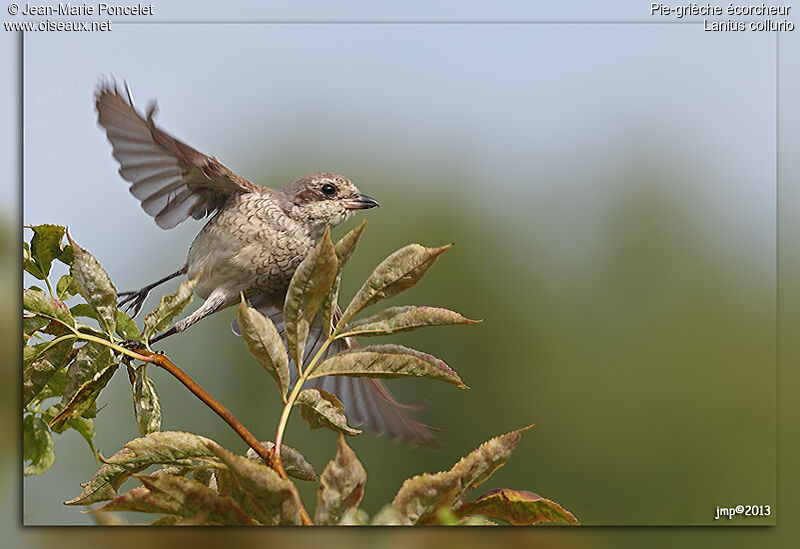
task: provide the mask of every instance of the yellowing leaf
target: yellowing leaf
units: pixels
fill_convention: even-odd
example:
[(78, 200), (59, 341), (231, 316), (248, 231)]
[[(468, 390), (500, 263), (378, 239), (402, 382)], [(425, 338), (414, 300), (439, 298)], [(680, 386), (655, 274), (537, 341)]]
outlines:
[(379, 301), (394, 296), (416, 284), (444, 251), (451, 247), (451, 245), (435, 248), (427, 248), (418, 244), (411, 244), (400, 249), (393, 253), (377, 266), (353, 298), (343, 314), (342, 322), (347, 323), (353, 316), (366, 307)]
[(271, 319), (253, 308), (247, 306), (243, 299), (237, 311), (237, 322), (246, 346), (251, 354), (257, 359), (262, 366), (278, 383), (282, 396), (285, 402), (290, 379), (289, 370), (289, 358), (283, 340)]
[(333, 394), (318, 388), (303, 389), (299, 394), (295, 402), (300, 408), (301, 416), (312, 429), (323, 427), (352, 436), (361, 434), (361, 430), (348, 426), (343, 403)]
[(353, 321), (339, 337), (356, 336), (366, 336), (389, 335), (396, 332), (413, 330), (422, 327), (461, 324), (475, 324), (481, 321), (471, 320), (453, 311), (441, 308), (422, 306), (400, 306), (387, 309), (367, 318)]
[(302, 364), (303, 353), (311, 322), (319, 310), (326, 295), (331, 290), (337, 271), (337, 259), (330, 236), (330, 228), (326, 227), (325, 233), (319, 242), (305, 257), (293, 274), (286, 296), (283, 310), (284, 314), (286, 342), (289, 353), (299, 368)]
[(445, 381), (456, 385), (461, 388), (468, 388), (461, 380), (457, 373), (442, 361), (428, 354), (398, 345), (374, 345), (365, 347), (348, 350), (328, 358), (319, 364), (308, 378), (313, 378), (329, 375), (341, 375), (390, 378), (405, 377), (423, 377)]
[(160, 302), (156, 309), (146, 316), (144, 322), (144, 328), (142, 334), (143, 338), (147, 340), (154, 334), (167, 330), (170, 326), (173, 319), (189, 305), (192, 300), (194, 289), (198, 281), (197, 279), (182, 282), (177, 291), (170, 295), (162, 297)]
[(349, 511), (356, 508), (363, 497), (367, 474), (354, 452), (347, 446), (341, 433), (338, 435), (337, 452), (335, 458), (328, 463), (320, 478), (320, 486), (317, 493), (317, 503), (314, 521), (318, 524), (338, 524), (344, 515)]
[(579, 525), (578, 520), (569, 512), (553, 501), (543, 498), (537, 494), (522, 490), (514, 490), (504, 488), (487, 492), (475, 501), (463, 505), (457, 512), (458, 516), (480, 515), (501, 520), (513, 525), (530, 525), (542, 523), (549, 523)]

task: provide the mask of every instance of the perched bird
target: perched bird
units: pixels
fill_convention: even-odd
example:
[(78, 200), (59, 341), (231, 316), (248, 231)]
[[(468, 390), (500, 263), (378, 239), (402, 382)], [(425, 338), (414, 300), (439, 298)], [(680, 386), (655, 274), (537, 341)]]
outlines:
[[(99, 124), (104, 128), (120, 166), (119, 174), (131, 184), (130, 191), (161, 229), (171, 229), (190, 217), (195, 219), (210, 218), (191, 244), (186, 262), (179, 270), (137, 291), (120, 293), (121, 305), (129, 304), (136, 314), (150, 291), (160, 284), (184, 274), (199, 279), (194, 292), (205, 300), (201, 307), (152, 342), (182, 331), (208, 315), (238, 303), (241, 291), (254, 307), (271, 318), (283, 334), (282, 308), (288, 286), (295, 269), (323, 235), (326, 227), (339, 225), (359, 210), (377, 207), (379, 202), (359, 191), (348, 178), (334, 173), (320, 172), (305, 175), (279, 189), (258, 186), (237, 175), (213, 157), (205, 155), (161, 130), (154, 122), (155, 104), (151, 105), (144, 116), (135, 109), (129, 90), (120, 90), (115, 83), (102, 83), (97, 90), (96, 103)], [(399, 403), (378, 379), (329, 376), (312, 380), (341, 399), (352, 424), (364, 424), (377, 434), (417, 444), (431, 443), (433, 429), (413, 419), (407, 410), (412, 406)], [(339, 339), (327, 350), (330, 355), (357, 344), (353, 338)], [(317, 316), (308, 336), (309, 347), (318, 342), (323, 328)]]

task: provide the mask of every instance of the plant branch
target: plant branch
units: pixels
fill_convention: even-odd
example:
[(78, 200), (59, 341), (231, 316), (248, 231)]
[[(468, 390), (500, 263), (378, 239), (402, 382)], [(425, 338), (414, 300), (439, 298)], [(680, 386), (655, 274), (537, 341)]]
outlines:
[[(190, 390), (197, 397), (228, 424), (260, 457), (284, 479), (288, 478), (279, 456), (279, 446), (276, 441), (276, 454), (272, 453), (228, 410), (201, 387), (176, 365), (165, 355), (144, 349), (136, 349), (136, 353), (146, 356), (145, 360), (163, 368)], [(300, 501), (301, 522), (305, 525), (314, 524)]]

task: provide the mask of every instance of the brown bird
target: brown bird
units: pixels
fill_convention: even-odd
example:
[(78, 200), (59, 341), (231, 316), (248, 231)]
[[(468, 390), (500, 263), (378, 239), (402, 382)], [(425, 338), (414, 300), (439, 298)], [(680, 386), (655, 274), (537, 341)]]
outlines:
[[(205, 155), (161, 130), (152, 120), (157, 107), (152, 103), (144, 117), (135, 109), (129, 90), (121, 91), (114, 82), (99, 85), (96, 97), (97, 118), (112, 145), (113, 155), (120, 164), (119, 174), (131, 184), (130, 191), (161, 229), (171, 229), (190, 217), (197, 219), (212, 216), (191, 244), (186, 262), (179, 270), (137, 291), (118, 294), (136, 315), (151, 289), (184, 273), (191, 279), (198, 278), (195, 293), (205, 300), (201, 307), (151, 342), (182, 331), (208, 315), (238, 303), (242, 292), (252, 305), (272, 319), (283, 335), (282, 307), (290, 280), (297, 266), (323, 235), (326, 227), (340, 225), (359, 210), (379, 206), (374, 199), (359, 192), (355, 185), (344, 176), (327, 172), (308, 173), (279, 189), (258, 186), (239, 176), (213, 157)], [(313, 381), (340, 398), (352, 423), (365, 425), (377, 434), (417, 444), (431, 443), (433, 429), (413, 419), (408, 412), (410, 406), (399, 403), (379, 379), (326, 376)], [(322, 326), (318, 315), (308, 335), (308, 346), (319, 345)], [(357, 345), (354, 339), (348, 338), (329, 346), (329, 355)]]

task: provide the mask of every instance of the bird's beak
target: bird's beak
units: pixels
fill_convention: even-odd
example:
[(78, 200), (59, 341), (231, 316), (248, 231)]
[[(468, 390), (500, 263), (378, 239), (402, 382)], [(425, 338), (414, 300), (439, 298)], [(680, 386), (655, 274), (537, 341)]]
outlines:
[(346, 209), (350, 210), (354, 210), (367, 209), (380, 206), (376, 200), (369, 196), (364, 194), (359, 194), (357, 197), (344, 200), (344, 204)]

